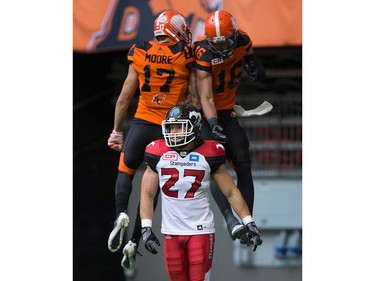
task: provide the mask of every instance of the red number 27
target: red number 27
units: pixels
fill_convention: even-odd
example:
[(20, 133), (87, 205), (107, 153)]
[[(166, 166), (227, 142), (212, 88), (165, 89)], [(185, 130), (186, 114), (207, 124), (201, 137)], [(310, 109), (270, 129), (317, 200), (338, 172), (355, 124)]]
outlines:
[[(177, 198), (178, 196), (178, 191), (170, 190), (178, 180), (179, 178), (179, 174), (177, 169), (175, 168), (163, 168), (161, 169), (161, 173), (164, 177), (164, 175), (169, 175), (171, 176), (164, 185), (163, 184), (162, 190), (165, 195), (170, 197)], [(197, 170), (185, 169), (184, 172), (184, 177), (187, 176), (194, 176), (195, 180), (190, 188), (185, 195), (184, 198), (193, 198), (195, 193), (199, 188), (201, 186), (201, 182), (204, 176), (205, 172), (204, 170)]]

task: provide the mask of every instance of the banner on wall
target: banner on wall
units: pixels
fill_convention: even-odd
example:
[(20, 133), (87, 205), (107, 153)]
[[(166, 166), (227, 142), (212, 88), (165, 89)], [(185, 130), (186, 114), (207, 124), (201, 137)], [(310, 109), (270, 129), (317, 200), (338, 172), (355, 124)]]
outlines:
[(188, 20), (193, 36), (193, 41), (204, 34), (204, 22), (207, 15), (213, 11), (223, 9), (231, 13), (236, 19), (237, 27), (247, 32), (253, 41), (253, 46), (258, 47), (302, 46), (302, 0), (190, 0), (186, 1), (178, 0), (73, 0), (73, 50), (77, 52), (86, 52), (91, 53), (124, 50), (130, 48), (135, 42), (153, 39), (153, 23), (158, 14), (166, 10), (176, 10), (183, 14)]

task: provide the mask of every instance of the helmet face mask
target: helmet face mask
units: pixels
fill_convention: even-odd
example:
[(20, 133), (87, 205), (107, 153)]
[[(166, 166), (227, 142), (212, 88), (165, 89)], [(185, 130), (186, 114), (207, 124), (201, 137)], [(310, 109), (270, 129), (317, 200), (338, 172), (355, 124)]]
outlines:
[(201, 128), (201, 120), (202, 118), (200, 112), (197, 111), (195, 107), (189, 104), (180, 104), (182, 105), (177, 105), (171, 108), (166, 115), (166, 119), (162, 121), (162, 132), (165, 139), (167, 147), (177, 147), (181, 148), (193, 141), (199, 133)]
[(185, 41), (190, 45), (192, 41), (192, 35), (190, 31), (188, 23), (185, 17), (179, 13), (175, 11), (165, 11), (160, 14), (154, 21), (154, 37), (161, 36), (166, 36), (170, 38), (174, 41), (177, 42), (181, 40)]
[(226, 57), (230, 57), (233, 53), (237, 44), (237, 35), (238, 33), (235, 20), (233, 16), (229, 13), (225, 11), (215, 11), (209, 15), (206, 19), (205, 24), (205, 31), (206, 39), (210, 46), (210, 50), (215, 53), (221, 56)]
[(207, 38), (206, 39), (210, 46), (212, 51), (224, 57), (230, 57), (233, 53), (236, 46), (237, 34), (238, 33), (234, 33), (230, 38), (222, 40), (211, 40)]

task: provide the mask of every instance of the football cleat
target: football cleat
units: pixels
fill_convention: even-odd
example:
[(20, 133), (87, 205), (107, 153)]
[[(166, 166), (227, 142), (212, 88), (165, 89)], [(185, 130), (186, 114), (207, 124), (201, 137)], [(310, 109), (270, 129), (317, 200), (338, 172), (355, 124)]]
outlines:
[(109, 236), (108, 241), (108, 248), (111, 252), (115, 252), (120, 248), (122, 244), (125, 231), (129, 223), (129, 219), (128, 215), (124, 212), (121, 212), (116, 219), (114, 223), (114, 227)]
[(129, 240), (127, 244), (125, 246), (123, 250), (123, 257), (121, 262), (121, 266), (126, 269), (130, 270), (134, 269), (136, 265), (135, 261), (137, 252), (137, 244)]

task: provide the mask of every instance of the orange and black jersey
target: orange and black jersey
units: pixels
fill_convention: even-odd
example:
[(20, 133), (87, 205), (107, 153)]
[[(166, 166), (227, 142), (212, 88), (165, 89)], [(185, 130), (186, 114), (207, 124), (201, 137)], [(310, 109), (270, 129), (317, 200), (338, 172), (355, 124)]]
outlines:
[(244, 32), (239, 30), (237, 40), (237, 45), (232, 56), (228, 58), (224, 58), (214, 52), (210, 51), (210, 47), (207, 41), (203, 39), (194, 43), (194, 52), (196, 59), (196, 68), (208, 72), (212, 74), (214, 102), (217, 110), (228, 110), (232, 109), (235, 103), (235, 94), (240, 82), (241, 76), (244, 69), (242, 62), (242, 58), (246, 55), (252, 44), (250, 37)]
[(188, 88), (190, 69), (196, 63), (190, 46), (184, 41), (165, 43), (161, 44), (153, 41), (143, 41), (132, 46), (128, 53), (128, 61), (136, 71), (138, 75), (140, 94), (138, 106), (134, 117), (145, 120), (152, 123), (160, 125), (165, 118), (167, 111), (175, 104), (184, 102)]

